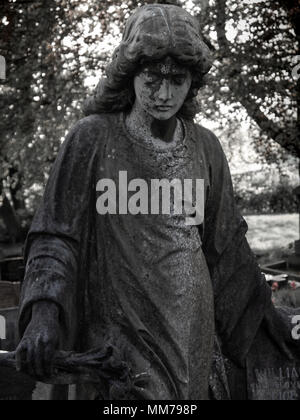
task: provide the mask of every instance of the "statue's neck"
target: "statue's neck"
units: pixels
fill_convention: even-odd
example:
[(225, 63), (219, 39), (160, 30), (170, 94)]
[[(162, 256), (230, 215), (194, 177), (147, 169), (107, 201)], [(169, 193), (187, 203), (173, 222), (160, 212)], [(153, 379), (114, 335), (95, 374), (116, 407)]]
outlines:
[(158, 120), (156, 119), (139, 107), (139, 105), (135, 103), (131, 111), (126, 120), (127, 127), (131, 133), (135, 134), (136, 137), (141, 138), (155, 142), (161, 143), (167, 146), (174, 141), (178, 130), (179, 126), (176, 116), (174, 116), (170, 119), (165, 121)]

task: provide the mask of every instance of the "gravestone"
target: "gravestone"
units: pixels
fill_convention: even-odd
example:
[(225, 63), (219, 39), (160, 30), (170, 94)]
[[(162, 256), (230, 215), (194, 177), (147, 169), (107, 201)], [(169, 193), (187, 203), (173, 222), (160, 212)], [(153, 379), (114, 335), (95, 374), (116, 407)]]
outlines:
[(249, 376), (250, 379), (249, 384), (249, 394), (251, 400), (288, 401), (286, 400), (300, 400), (300, 366), (293, 363), (285, 363), (283, 366), (277, 365), (279, 366), (268, 367), (261, 365), (252, 370)]
[(284, 356), (282, 351), (279, 346), (275, 346), (262, 332), (259, 332), (251, 349), (247, 367), (248, 399), (253, 400), (285, 401), (296, 400), (300, 400), (300, 365), (298, 352), (296, 342), (294, 347), (289, 346), (289, 355)]
[(18, 342), (18, 332), (17, 327), (18, 311), (18, 307), (8, 308), (0, 309), (0, 322), (5, 318), (5, 334), (0, 335), (0, 350), (10, 351), (14, 351), (16, 349)]

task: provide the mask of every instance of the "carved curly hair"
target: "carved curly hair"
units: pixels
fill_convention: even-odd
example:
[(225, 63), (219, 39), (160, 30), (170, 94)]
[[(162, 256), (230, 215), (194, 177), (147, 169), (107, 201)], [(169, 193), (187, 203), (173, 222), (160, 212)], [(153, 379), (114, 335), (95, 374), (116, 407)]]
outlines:
[(199, 110), (199, 106), (196, 99), (199, 90), (204, 84), (204, 78), (212, 66), (210, 51), (202, 39), (198, 23), (195, 18), (182, 8), (171, 5), (154, 4), (141, 7), (128, 19), (121, 44), (115, 51), (111, 62), (106, 69), (106, 78), (101, 79), (94, 93), (85, 103), (84, 109), (85, 115), (124, 111), (129, 110), (133, 105), (135, 98), (133, 83), (134, 76), (144, 63), (162, 60), (167, 57), (171, 57), (180, 64), (189, 68), (192, 74), (192, 86), (184, 104), (178, 115), (192, 120)]

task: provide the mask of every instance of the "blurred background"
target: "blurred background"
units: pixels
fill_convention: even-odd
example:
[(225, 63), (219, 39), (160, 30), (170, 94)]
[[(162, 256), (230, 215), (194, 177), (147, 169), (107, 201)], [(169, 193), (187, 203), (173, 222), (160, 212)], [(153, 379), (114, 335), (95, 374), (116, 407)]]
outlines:
[(300, 127), (300, 96), (298, 66), (300, 62), (300, 9), (298, 0), (180, 0), (176, 1), (64, 0), (2, 0), (0, 7), (0, 53), (6, 60), (6, 78), (0, 79), (0, 240), (2, 253), (6, 254), (7, 245), (23, 244), (27, 231), (42, 194), (51, 168), (63, 139), (70, 128), (82, 115), (82, 103), (95, 87), (121, 37), (124, 23), (134, 8), (147, 3), (173, 3), (187, 9), (199, 20), (205, 40), (213, 52), (215, 60), (207, 85), (199, 94), (202, 109), (196, 120), (215, 132), (221, 140), (231, 168), (237, 203), (249, 224), (249, 240), (258, 257), (268, 259), (279, 258), (293, 251), (293, 242), (299, 238), (299, 205), (294, 189), (299, 185)]

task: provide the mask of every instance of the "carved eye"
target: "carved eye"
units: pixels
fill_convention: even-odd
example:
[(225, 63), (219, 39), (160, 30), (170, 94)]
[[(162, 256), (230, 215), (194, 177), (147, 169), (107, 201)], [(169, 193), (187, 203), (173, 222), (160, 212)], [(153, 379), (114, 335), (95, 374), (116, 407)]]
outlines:
[(183, 76), (174, 76), (172, 79), (174, 84), (178, 85), (182, 85), (185, 81), (185, 77)]
[(144, 79), (146, 84), (150, 84), (157, 83), (160, 79), (161, 78), (157, 75), (149, 73), (145, 73)]

